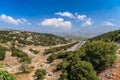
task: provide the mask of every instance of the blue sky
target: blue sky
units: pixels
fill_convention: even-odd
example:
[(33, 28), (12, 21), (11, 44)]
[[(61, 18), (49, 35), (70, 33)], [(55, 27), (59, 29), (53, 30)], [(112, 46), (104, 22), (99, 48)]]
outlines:
[(71, 31), (90, 30), (92, 29), (94, 31), (108, 31), (116, 29), (120, 29), (120, 0), (0, 0), (0, 28), (8, 28), (12, 29), (25, 30), (41, 32), (58, 32)]

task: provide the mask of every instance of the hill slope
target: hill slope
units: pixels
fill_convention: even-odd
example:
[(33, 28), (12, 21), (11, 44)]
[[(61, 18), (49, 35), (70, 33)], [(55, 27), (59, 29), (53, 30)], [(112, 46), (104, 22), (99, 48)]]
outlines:
[(66, 38), (61, 37), (51, 34), (45, 34), (32, 32), (18, 31), (9, 31), (5, 30), (7, 31), (2, 30), (1, 32), (0, 30), (0, 42), (5, 43), (10, 42), (14, 42), (19, 44), (20, 46), (20, 44), (25, 45), (39, 45), (46, 46), (50, 46), (58, 44), (63, 44), (68, 42), (70, 40), (64, 39)]
[(102, 40), (112, 42), (113, 41), (117, 42), (115, 41), (120, 41), (120, 30), (116, 30), (114, 31), (113, 31), (106, 33), (103, 34), (92, 38), (89, 40)]

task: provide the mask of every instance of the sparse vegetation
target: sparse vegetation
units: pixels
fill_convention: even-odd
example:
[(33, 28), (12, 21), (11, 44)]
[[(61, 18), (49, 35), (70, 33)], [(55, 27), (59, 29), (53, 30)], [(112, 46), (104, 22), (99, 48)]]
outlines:
[(44, 53), (44, 54), (48, 54), (53, 53), (64, 50), (66, 50), (74, 45), (78, 43), (79, 42), (77, 42), (63, 46), (52, 48), (50, 49), (46, 49)]
[(19, 69), (24, 73), (29, 73), (31, 70), (32, 69), (28, 66), (30, 65), (26, 63), (22, 63)]
[(36, 50), (33, 50), (32, 48), (28, 50), (34, 53), (34, 54), (38, 54), (40, 52)]
[(34, 45), (38, 46), (36, 45), (47, 46), (51, 46), (59, 44), (64, 44), (69, 42), (70, 41), (62, 37), (51, 34), (44, 34), (33, 32), (18, 31), (0, 31), (0, 40), (2, 43), (13, 42), (18, 42), (19, 44), (20, 46), (20, 44), (25, 45)]

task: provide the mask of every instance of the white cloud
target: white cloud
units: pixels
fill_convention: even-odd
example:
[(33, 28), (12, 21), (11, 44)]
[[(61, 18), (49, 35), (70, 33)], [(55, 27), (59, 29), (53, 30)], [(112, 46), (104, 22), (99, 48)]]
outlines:
[(77, 18), (79, 20), (85, 20), (86, 17), (87, 19), (87, 16), (85, 15), (77, 15), (76, 19)]
[(72, 13), (68, 12), (58, 12), (54, 14), (58, 15), (63, 16), (71, 18), (75, 18)]
[(16, 20), (10, 16), (8, 16), (4, 14), (3, 13), (0, 17), (1, 20), (6, 22), (9, 23), (13, 24), (18, 25), (20, 20)]
[(15, 19), (13, 17), (5, 15), (6, 14), (1, 14), (0, 16), (0, 20), (11, 24), (17, 25), (25, 23), (29, 24), (27, 23), (29, 23), (25, 18)]
[(109, 21), (107, 21), (103, 24), (106, 26), (115, 26), (117, 25)]
[(81, 26), (91, 26), (93, 23), (91, 19), (92, 18), (88, 18)]
[(56, 27), (63, 28), (70, 29), (72, 25), (70, 21), (64, 21), (64, 19), (62, 18), (49, 18), (51, 19), (46, 19), (42, 21), (39, 25), (45, 26)]
[(56, 15), (65, 16), (71, 18), (73, 18), (77, 20), (84, 21), (88, 20), (88, 17), (84, 14), (80, 15), (76, 12), (77, 13), (73, 14), (67, 11), (68, 12), (59, 12), (55, 13)]

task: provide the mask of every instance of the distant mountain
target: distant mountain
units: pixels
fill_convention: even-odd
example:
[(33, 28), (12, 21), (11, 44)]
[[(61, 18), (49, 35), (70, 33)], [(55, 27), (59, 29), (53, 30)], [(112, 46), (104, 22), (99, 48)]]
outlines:
[(72, 39), (76, 39), (83, 40), (91, 38), (100, 34), (103, 34), (101, 33), (100, 33), (92, 31), (80, 31), (82, 30), (78, 31), (65, 32), (55, 33), (58, 35)]
[(78, 30), (74, 31), (62, 32), (56, 33), (56, 34), (61, 36), (66, 37), (73, 39), (81, 39), (79, 40), (89, 39), (96, 36), (109, 32), (115, 30), (117, 30), (117, 28), (112, 29), (107, 27), (104, 27), (106, 28), (102, 28), (104, 29), (102, 30), (98, 28), (95, 29), (91, 28)]

